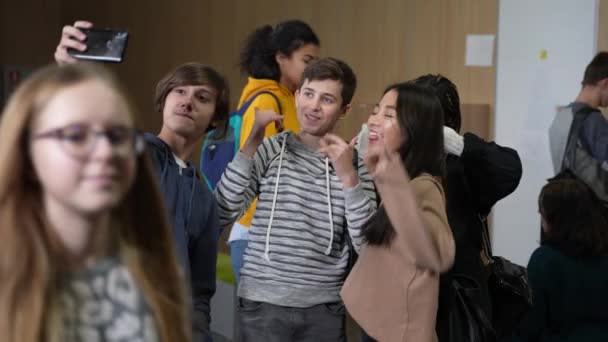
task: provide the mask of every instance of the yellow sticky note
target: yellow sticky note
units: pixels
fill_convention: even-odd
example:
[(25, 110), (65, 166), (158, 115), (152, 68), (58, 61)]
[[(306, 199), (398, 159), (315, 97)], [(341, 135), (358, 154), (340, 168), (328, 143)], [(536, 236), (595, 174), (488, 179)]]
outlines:
[(540, 52), (540, 60), (544, 61), (545, 60), (548, 58), (548, 51), (546, 49), (542, 49)]

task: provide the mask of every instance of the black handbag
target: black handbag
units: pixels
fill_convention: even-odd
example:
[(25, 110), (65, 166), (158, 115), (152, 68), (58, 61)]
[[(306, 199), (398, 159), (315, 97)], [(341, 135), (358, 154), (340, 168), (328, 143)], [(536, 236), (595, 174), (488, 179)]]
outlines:
[(530, 308), (532, 304), (532, 294), (528, 281), (526, 268), (511, 262), (505, 258), (493, 255), (490, 240), (488, 227), (485, 218), (482, 218), (482, 234), (484, 250), (487, 257), (490, 274), (488, 281), (489, 290), (492, 303), (492, 324), (498, 337), (511, 333), (523, 316)]
[(473, 278), (460, 274), (449, 274), (449, 287), (447, 290), (449, 294), (449, 307), (447, 315), (447, 329), (441, 332), (439, 337), (441, 342), (496, 342), (496, 336), (491, 323), (479, 305), (480, 286)]

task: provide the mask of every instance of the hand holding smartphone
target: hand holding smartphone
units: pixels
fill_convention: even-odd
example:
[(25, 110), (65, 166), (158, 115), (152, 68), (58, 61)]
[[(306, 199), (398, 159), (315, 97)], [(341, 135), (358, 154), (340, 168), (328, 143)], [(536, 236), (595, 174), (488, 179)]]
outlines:
[(120, 30), (105, 28), (90, 28), (84, 29), (79, 29), (86, 37), (83, 42), (87, 47), (85, 51), (80, 51), (73, 48), (68, 48), (67, 51), (70, 56), (81, 60), (85, 60), (107, 62), (119, 63), (123, 60), (128, 40), (129, 34), (126, 30)]

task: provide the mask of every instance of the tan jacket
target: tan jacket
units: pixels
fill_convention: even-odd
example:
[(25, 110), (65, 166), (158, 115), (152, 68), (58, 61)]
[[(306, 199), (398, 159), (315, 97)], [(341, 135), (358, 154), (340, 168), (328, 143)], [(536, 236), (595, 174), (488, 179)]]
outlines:
[(436, 340), (435, 327), (438, 299), (439, 273), (449, 270), (453, 262), (455, 253), (455, 243), (448, 223), (445, 205), (445, 197), (440, 182), (428, 175), (422, 175), (408, 182), (404, 172), (402, 177), (398, 175), (400, 187), (393, 184), (377, 184), (379, 192), (388, 215), (395, 229), (395, 235), (389, 246), (363, 245), (359, 258), (342, 288), (341, 295), (350, 314), (369, 335), (381, 342), (405, 341), (423, 342)]

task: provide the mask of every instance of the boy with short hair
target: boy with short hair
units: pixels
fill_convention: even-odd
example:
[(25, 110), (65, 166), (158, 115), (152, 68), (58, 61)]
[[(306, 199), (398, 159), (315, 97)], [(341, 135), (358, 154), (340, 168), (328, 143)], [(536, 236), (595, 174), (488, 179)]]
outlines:
[(280, 126), (281, 116), (271, 111), (257, 111), (252, 133), (224, 174), (215, 191), (218, 204), (221, 225), (227, 227), (242, 215), (254, 198), (258, 195), (258, 204), (252, 223), (238, 290), (239, 300), (238, 308), (244, 341), (315, 341), (321, 338), (325, 341), (344, 341), (345, 311), (339, 293), (348, 271), (349, 254), (354, 252), (347, 242), (346, 234), (350, 235), (355, 249), (360, 246), (363, 238), (362, 230), (375, 211), (375, 195), (372, 180), (362, 165), (353, 165), (353, 147), (338, 137), (330, 133), (339, 119), (347, 113), (356, 87), (356, 78), (349, 65), (337, 59), (324, 58), (310, 64), (304, 72), (300, 86), (295, 94), (300, 133), (284, 132), (264, 140), (264, 127), (274, 122)]

